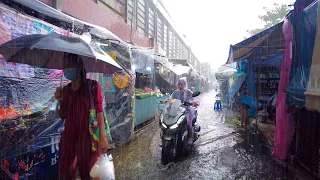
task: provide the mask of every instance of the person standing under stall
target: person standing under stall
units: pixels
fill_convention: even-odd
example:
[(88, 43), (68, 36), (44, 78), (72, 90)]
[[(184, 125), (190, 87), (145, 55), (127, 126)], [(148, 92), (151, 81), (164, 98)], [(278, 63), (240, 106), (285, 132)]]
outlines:
[(246, 133), (248, 122), (248, 106), (245, 104), (241, 103), (241, 99), (244, 98), (242, 97), (248, 95), (247, 85), (245, 81), (242, 86), (240, 92), (241, 90), (240, 94), (240, 98), (238, 103), (240, 104), (241, 120), (241, 127)]
[[(103, 113), (103, 107), (102, 102), (103, 102), (101, 90), (99, 84), (95, 81), (86, 79), (86, 71), (83, 63), (80, 57), (74, 54), (66, 54), (64, 62), (64, 76), (72, 82), (62, 89), (58, 87), (55, 93), (55, 98), (60, 102), (60, 107), (57, 112), (61, 118), (66, 120), (65, 128), (61, 136), (59, 151), (59, 180), (74, 180), (76, 177), (75, 171), (78, 166), (80, 176), (82, 180), (90, 180), (90, 171), (95, 162), (98, 160), (100, 153), (106, 153), (108, 149), (108, 142), (105, 130), (105, 121)], [(91, 106), (94, 106), (96, 111), (97, 125), (100, 129), (100, 139), (98, 145), (98, 149), (94, 151), (92, 148), (91, 136), (89, 130), (89, 119)]]

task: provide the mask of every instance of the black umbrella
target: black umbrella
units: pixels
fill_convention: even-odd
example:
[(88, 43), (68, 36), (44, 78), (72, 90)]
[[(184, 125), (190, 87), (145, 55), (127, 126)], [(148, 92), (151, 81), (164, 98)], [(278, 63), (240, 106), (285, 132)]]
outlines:
[(86, 69), (89, 72), (94, 72), (107, 74), (111, 74), (122, 69), (110, 56), (106, 54), (94, 43), (88, 44), (80, 38), (70, 37), (53, 33), (50, 34), (46, 35), (37, 34), (24, 36), (10, 41), (1, 45), (0, 48), (0, 52), (4, 57), (6, 61), (11, 62), (15, 62), (25, 64), (42, 68), (53, 69), (63, 69), (63, 61), (65, 53), (71, 53), (79, 55), (82, 59)]

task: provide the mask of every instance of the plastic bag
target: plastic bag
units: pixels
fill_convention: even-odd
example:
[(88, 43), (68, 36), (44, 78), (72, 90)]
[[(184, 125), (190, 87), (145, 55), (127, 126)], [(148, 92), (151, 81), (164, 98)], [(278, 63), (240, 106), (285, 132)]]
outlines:
[(91, 169), (90, 172), (90, 176), (93, 178), (98, 178), (99, 176), (99, 161), (100, 163), (99, 158), (97, 161)]
[(115, 178), (115, 173), (112, 155), (102, 154), (101, 154), (99, 159), (99, 180), (114, 180)]
[(93, 178), (99, 178), (99, 180), (115, 180), (115, 173), (112, 155), (102, 154), (101, 154), (97, 162), (95, 163), (90, 172), (90, 176)]

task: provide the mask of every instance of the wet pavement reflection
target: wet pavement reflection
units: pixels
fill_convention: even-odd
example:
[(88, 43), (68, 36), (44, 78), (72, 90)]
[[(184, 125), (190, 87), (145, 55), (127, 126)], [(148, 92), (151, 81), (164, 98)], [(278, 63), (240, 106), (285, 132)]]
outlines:
[(196, 143), (192, 154), (185, 158), (173, 163), (163, 166), (160, 161), (161, 150), (160, 146), (160, 130), (157, 119), (150, 125), (141, 130), (131, 142), (123, 147), (117, 148), (112, 152), (113, 156), (117, 179), (147, 179), (145, 180), (154, 179), (267, 179), (296, 179), (292, 176), (284, 173), (282, 169), (272, 162), (270, 155), (262, 153), (257, 153), (246, 145), (239, 130), (227, 122), (222, 112), (215, 112), (213, 108), (215, 100), (215, 92), (203, 93), (199, 98), (201, 104), (199, 110), (198, 122), (201, 127), (200, 139)]

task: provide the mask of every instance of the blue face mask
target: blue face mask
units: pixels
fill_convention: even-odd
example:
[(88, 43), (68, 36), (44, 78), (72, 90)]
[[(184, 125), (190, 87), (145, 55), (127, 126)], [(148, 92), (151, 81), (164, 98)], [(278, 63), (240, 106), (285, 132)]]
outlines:
[(68, 80), (72, 81), (76, 79), (77, 77), (77, 73), (75, 68), (68, 68), (70, 69), (64, 69), (64, 71), (63, 69), (64, 75)]

